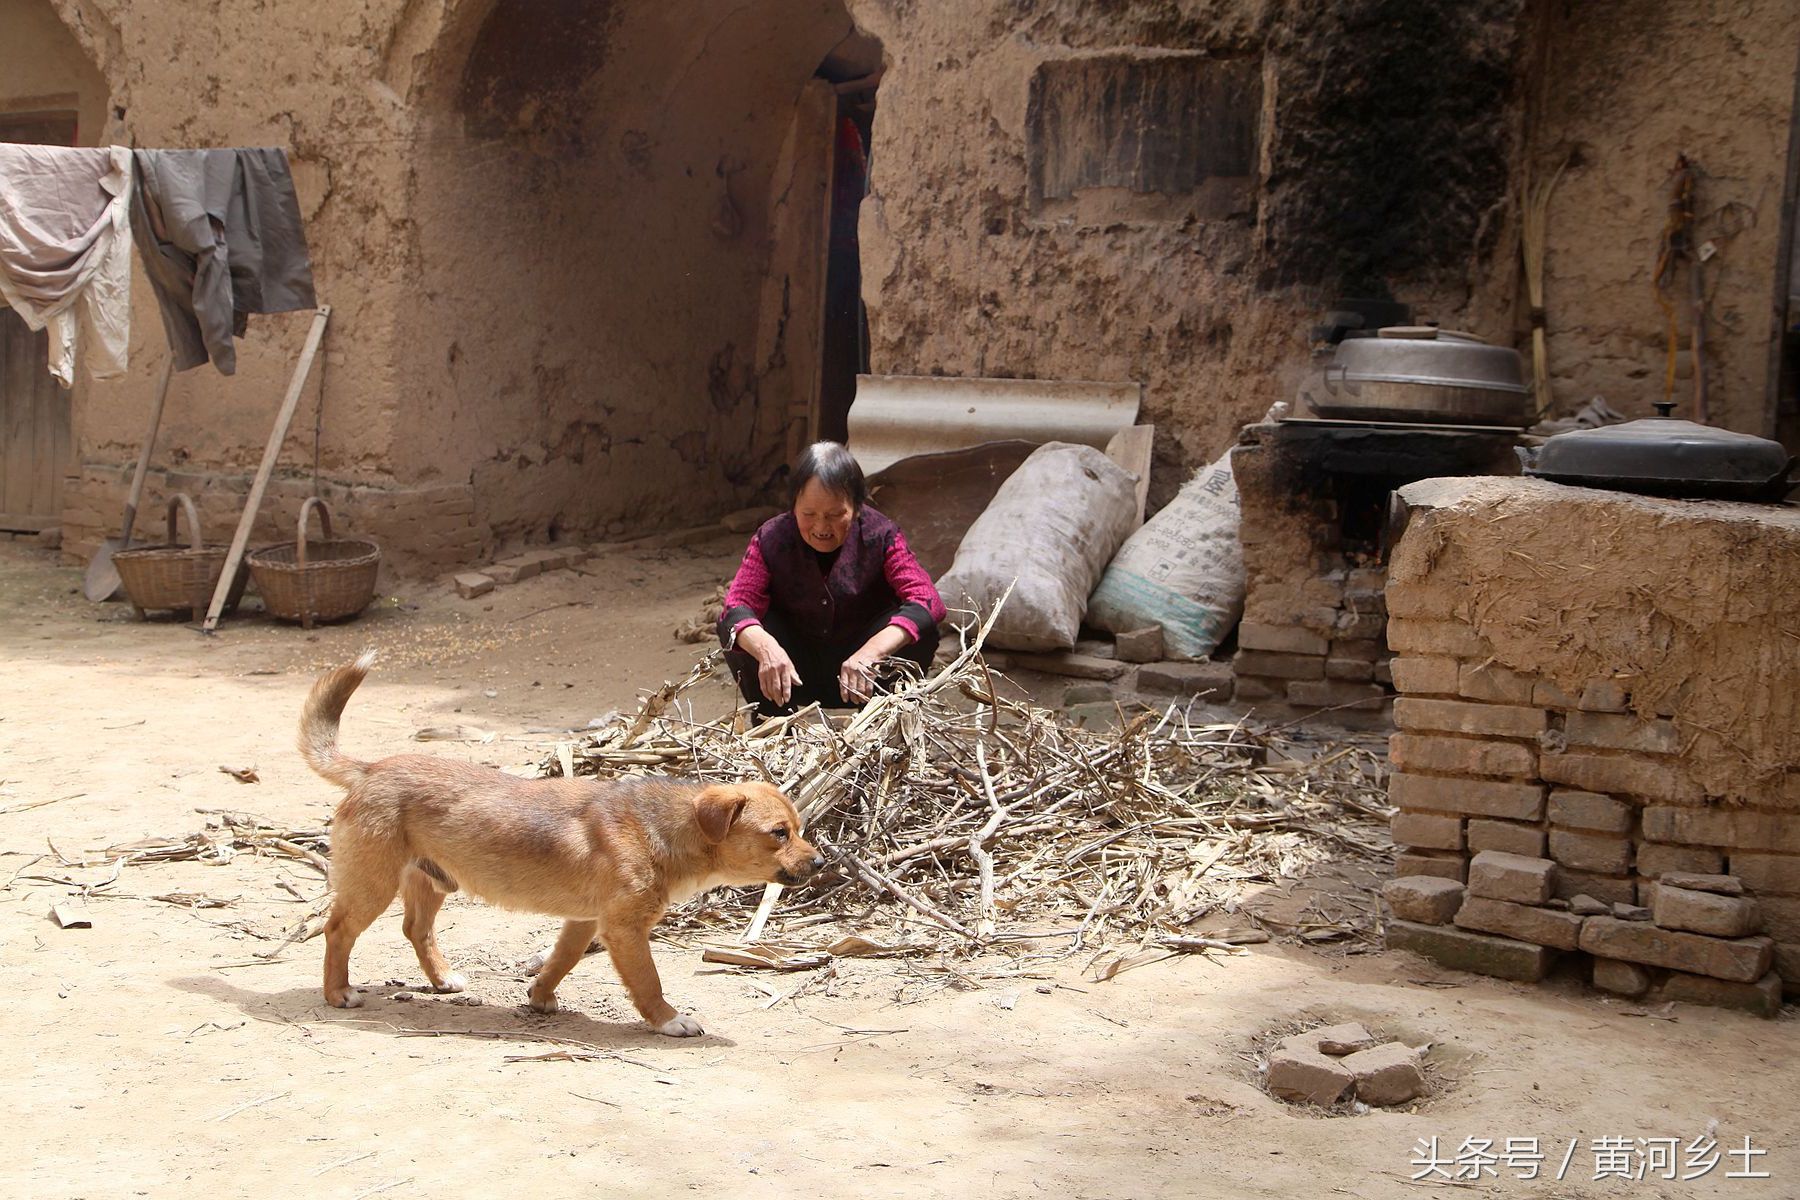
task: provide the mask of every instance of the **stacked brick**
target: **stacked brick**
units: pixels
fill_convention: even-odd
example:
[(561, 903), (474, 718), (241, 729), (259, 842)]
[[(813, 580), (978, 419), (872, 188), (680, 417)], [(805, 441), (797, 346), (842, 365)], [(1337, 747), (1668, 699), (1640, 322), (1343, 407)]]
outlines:
[(1392, 695), (1386, 629), (1385, 573), (1380, 567), (1337, 570), (1319, 579), (1314, 601), (1335, 599), (1336, 603), (1315, 603), (1284, 624), (1246, 618), (1237, 631), (1239, 649), (1233, 661), (1237, 699), (1253, 703), (1280, 702), (1306, 711), (1327, 708), (1380, 712)]
[(1406, 1103), (1424, 1094), (1427, 1088), (1418, 1050), (1398, 1041), (1381, 1041), (1356, 1022), (1313, 1029), (1283, 1038), (1269, 1057), (1266, 1080), (1270, 1092), (1283, 1100), (1331, 1107), (1349, 1095), (1370, 1106), (1391, 1106)]
[[(1800, 817), (1793, 810), (1800, 793), (1792, 778), (1761, 807), (1728, 807), (1711, 801), (1682, 769), (1680, 731), (1668, 718), (1631, 713), (1628, 689), (1617, 680), (1594, 679), (1574, 695), (1533, 676), (1494, 665), (1488, 643), (1420, 589), (1396, 584), (1388, 593), (1396, 733), (1391, 740), (1393, 833), (1399, 877), (1430, 876), (1470, 884), (1471, 903), (1508, 899), (1476, 891), (1469, 864), (1485, 855), (1517, 856), (1552, 866), (1535, 907), (1582, 897), (1607, 904), (1654, 907), (1658, 881), (1670, 873), (1717, 875), (1726, 871), (1757, 894), (1775, 969), (1791, 992), (1800, 984)], [(1718, 952), (1686, 926), (1656, 935), (1660, 968), (1762, 988), (1769, 964), (1748, 979), (1720, 974), (1710, 965)], [(1498, 911), (1482, 902), (1458, 926), (1493, 933), (1480, 913)], [(1533, 928), (1552, 929), (1569, 923), (1564, 918), (1535, 915)], [(1631, 944), (1650, 935), (1634, 929), (1606, 936)], [(1539, 946), (1570, 950), (1547, 935), (1521, 939)], [(1637, 962), (1645, 960), (1580, 945), (1588, 953)], [(1593, 926), (1595, 940), (1619, 921), (1608, 916)], [(1530, 969), (1514, 965), (1508, 977), (1529, 978)], [(1418, 940), (1438, 946), (1445, 938), (1421, 935)]]
[(1653, 908), (1577, 895), (1570, 901), (1554, 896), (1561, 868), (1550, 859), (1483, 850), (1470, 860), (1467, 885), (1437, 876), (1400, 877), (1387, 884), (1385, 895), (1393, 915), (1388, 932), (1389, 946), (1416, 951), (1452, 967), (1528, 982), (1542, 979), (1559, 953), (1579, 952), (1591, 957), (1591, 977), (1596, 988), (1628, 996), (1729, 1006), (1772, 1017), (1780, 1010), (1782, 982), (1773, 968), (1775, 942), (1761, 933), (1759, 904), (1735, 877), (1671, 872), (1655, 889)]

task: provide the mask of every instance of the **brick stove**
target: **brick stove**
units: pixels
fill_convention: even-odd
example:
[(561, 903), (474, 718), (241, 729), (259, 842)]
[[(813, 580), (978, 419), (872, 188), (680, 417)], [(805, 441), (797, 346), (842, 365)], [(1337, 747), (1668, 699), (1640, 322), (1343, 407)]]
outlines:
[(1357, 713), (1367, 722), (1381, 722), (1393, 693), (1386, 641), (1385, 566), (1390, 497), (1400, 485), (1438, 476), (1517, 475), (1516, 429), (1319, 420), (1286, 420), (1245, 427), (1232, 457), (1241, 506), (1240, 538), (1248, 582), (1234, 665), (1237, 699), (1255, 705), (1262, 715), (1335, 709), (1338, 721)]
[(1408, 521), (1392, 557), (1386, 594), (1395, 700), (1390, 797), (1397, 854), (1388, 942), (1460, 968), (1526, 981), (1542, 979), (1561, 958), (1597, 987), (1625, 995), (1729, 1005), (1772, 1016), (1800, 986), (1800, 507), (1659, 499), (1524, 479), (1442, 480), (1411, 485), (1399, 494)]

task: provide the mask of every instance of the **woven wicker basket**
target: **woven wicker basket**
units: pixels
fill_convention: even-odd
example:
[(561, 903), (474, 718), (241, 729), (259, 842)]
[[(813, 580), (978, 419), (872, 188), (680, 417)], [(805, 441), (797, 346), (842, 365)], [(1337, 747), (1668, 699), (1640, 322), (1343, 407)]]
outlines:
[[(177, 493), (170, 498), (167, 519), (167, 544), (120, 550), (112, 557), (128, 599), (137, 615), (144, 619), (147, 610), (188, 610), (193, 617), (206, 613), (227, 557), (228, 546), (203, 543), (196, 508), (188, 495)], [(225, 613), (234, 610), (242, 595), (247, 577), (241, 569), (226, 600)], [(183, 546), (178, 540), (177, 513), (185, 511), (190, 542)]]
[[(309, 630), (315, 621), (331, 622), (358, 615), (373, 599), (381, 551), (374, 542), (360, 539), (334, 539), (330, 511), (323, 499), (308, 498), (301, 507), (295, 542), (258, 549), (249, 556), (249, 568), (271, 616), (300, 623)], [(310, 513), (317, 508), (323, 540), (308, 540), (306, 532)]]

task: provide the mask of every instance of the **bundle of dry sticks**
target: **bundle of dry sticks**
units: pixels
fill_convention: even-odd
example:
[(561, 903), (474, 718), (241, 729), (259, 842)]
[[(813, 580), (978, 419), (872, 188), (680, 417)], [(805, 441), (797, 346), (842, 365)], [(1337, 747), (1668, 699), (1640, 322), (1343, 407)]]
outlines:
[(715, 721), (695, 720), (682, 695), (710, 675), (713, 657), (647, 699), (639, 712), (556, 748), (536, 769), (541, 774), (615, 776), (664, 772), (708, 780), (763, 779), (792, 796), (814, 841), (836, 868), (803, 889), (754, 893), (715, 892), (670, 915), (668, 926), (756, 944), (772, 916), (782, 944), (793, 946), (796, 930), (848, 921), (859, 933), (887, 923), (898, 943), (921, 949), (979, 948), (1011, 942), (1059, 943), (1066, 951), (1126, 941), (1181, 948), (1200, 919), (1234, 910), (1248, 887), (1294, 877), (1321, 859), (1379, 862), (1387, 852), (1383, 763), (1369, 746), (1298, 747), (1297, 740), (1235, 724), (1195, 723), (1181, 706), (1126, 715), (1113, 729), (1091, 730), (1003, 693), (1004, 678), (980, 654), (981, 631), (965, 633), (962, 651), (928, 678), (903, 680), (842, 723), (813, 710), (753, 724), (747, 709)]

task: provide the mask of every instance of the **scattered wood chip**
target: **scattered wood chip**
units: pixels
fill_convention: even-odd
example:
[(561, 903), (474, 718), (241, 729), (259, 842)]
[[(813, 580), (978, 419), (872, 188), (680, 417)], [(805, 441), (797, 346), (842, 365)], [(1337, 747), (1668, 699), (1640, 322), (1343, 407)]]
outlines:
[(827, 953), (810, 953), (790, 954), (752, 946), (731, 948), (723, 947), (710, 947), (703, 952), (702, 960), (706, 962), (782, 971), (812, 970), (829, 965), (832, 956)]
[(459, 725), (426, 727), (418, 730), (412, 735), (414, 740), (423, 742), (436, 741), (456, 741), (475, 742), (484, 744), (492, 742), (496, 735), (492, 732), (471, 726)]
[(248, 784), (254, 784), (261, 781), (255, 767), (237, 768), (221, 765), (218, 769), (241, 783)]
[(49, 914), (58, 926), (65, 929), (86, 929), (92, 927), (92, 921), (85, 906), (68, 903), (53, 905)]

